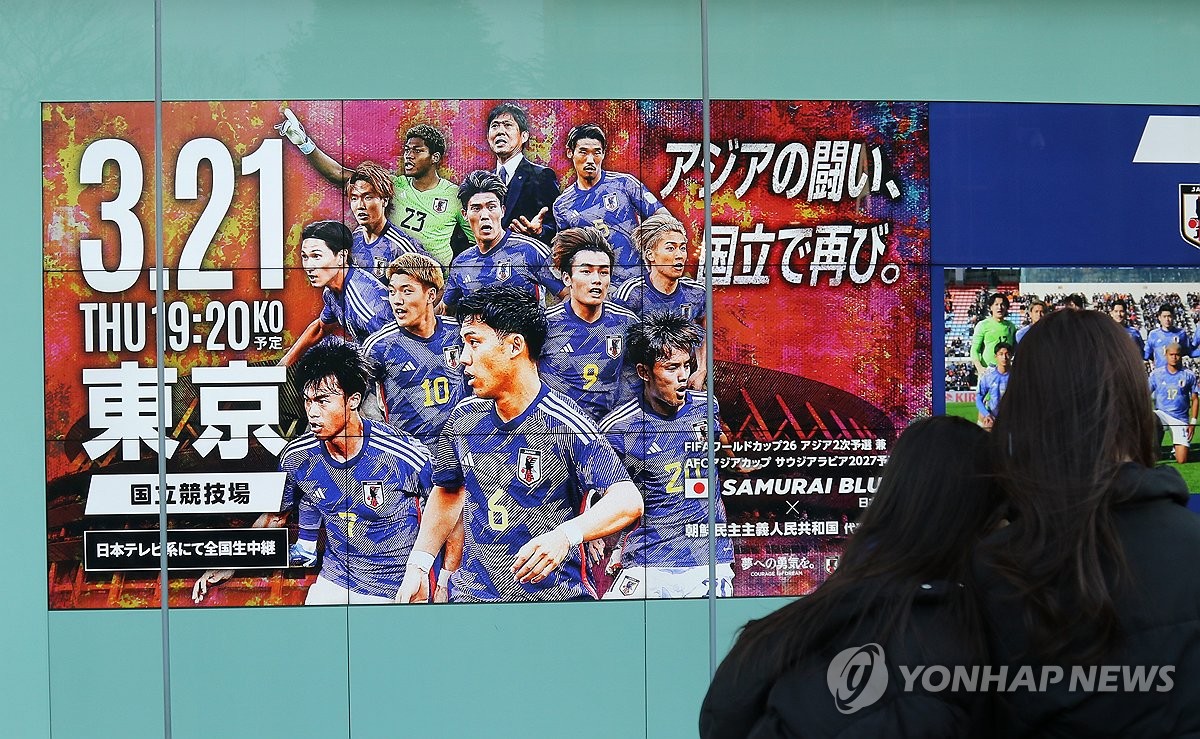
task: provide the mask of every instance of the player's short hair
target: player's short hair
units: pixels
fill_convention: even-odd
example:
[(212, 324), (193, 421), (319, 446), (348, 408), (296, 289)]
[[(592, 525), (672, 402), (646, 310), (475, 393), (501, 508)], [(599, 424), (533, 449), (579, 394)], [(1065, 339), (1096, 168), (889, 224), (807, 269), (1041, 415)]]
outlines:
[(365, 396), (378, 368), (375, 362), (362, 353), (358, 345), (332, 335), (323, 340), (305, 352), (296, 364), (295, 383), (301, 394), (308, 388), (318, 385), (327, 378), (334, 377), (346, 397), (356, 393)]
[(431, 153), (436, 153), (444, 156), (447, 150), (446, 139), (444, 135), (440, 130), (433, 126), (428, 124), (418, 124), (408, 129), (404, 135), (405, 140), (412, 138), (418, 138), (425, 142)]
[(486, 170), (475, 170), (468, 174), (464, 179), (458, 190), (458, 198), (464, 210), (472, 197), (481, 193), (490, 193), (495, 194), (501, 204), (504, 205), (507, 193), (506, 186), (496, 173)]
[(1005, 308), (1010, 307), (1010, 302), (1008, 296), (1000, 292), (996, 292), (989, 295), (987, 301), (987, 307), (990, 309), (997, 299), (1001, 300)]
[(471, 321), (481, 322), (491, 328), (501, 337), (517, 334), (523, 337), (528, 348), (530, 358), (535, 361), (540, 355), (545, 342), (548, 329), (546, 317), (534, 294), (524, 289), (508, 285), (494, 284), (485, 286), (463, 298), (457, 305), (457, 317), (462, 324)]
[(569, 153), (574, 150), (578, 142), (583, 139), (594, 139), (600, 142), (602, 149), (606, 149), (606, 137), (601, 127), (595, 123), (583, 123), (575, 126), (569, 131), (566, 144), (566, 149)]
[(558, 232), (552, 240), (552, 255), (554, 266), (565, 276), (570, 274), (575, 256), (582, 251), (593, 251), (606, 254), (609, 259), (610, 267), (615, 267), (615, 253), (601, 231), (595, 226), (580, 227), (564, 229)]
[(699, 325), (679, 314), (667, 311), (651, 311), (629, 326), (626, 331), (626, 356), (635, 363), (650, 367), (658, 360), (669, 356), (672, 351), (679, 350), (685, 351), (694, 358), (697, 351), (704, 341), (704, 336)]
[(1123, 308), (1128, 312), (1128, 305), (1126, 300), (1120, 298), (1113, 301), (1110, 307), (1110, 311), (1114, 309), (1119, 306)]
[(1011, 343), (1004, 341), (1000, 341), (995, 344), (993, 348), (993, 355), (1000, 350), (1004, 349), (1008, 351), (1010, 355), (1014, 352), (1014, 347)]
[(1048, 307), (1044, 300), (1034, 300), (1029, 303), (1029, 307), (1030, 311), (1034, 306), (1039, 306), (1043, 308), (1044, 313)]
[(1174, 306), (1168, 303), (1165, 303), (1161, 305), (1156, 313), (1156, 316), (1160, 316), (1163, 312), (1170, 313), (1173, 317), (1175, 313)]
[(302, 229), (301, 240), (310, 239), (318, 239), (324, 242), (334, 254), (351, 249), (353, 240), (352, 234), (348, 227), (340, 221), (330, 220), (311, 222)]
[(634, 231), (632, 235), (633, 241), (637, 250), (642, 253), (652, 249), (663, 236), (668, 233), (681, 233), (686, 239), (687, 233), (682, 222), (677, 219), (664, 209), (643, 220)]
[(440, 263), (427, 255), (409, 252), (394, 258), (386, 267), (386, 279), (390, 282), (391, 277), (398, 274), (412, 277), (427, 287), (435, 289), (440, 294), (445, 284), (445, 278), (443, 269)]
[(355, 183), (360, 181), (369, 184), (382, 197), (388, 199), (385, 208), (385, 216), (390, 217), (395, 208), (394, 199), (395, 201), (394, 181), (391, 172), (374, 162), (364, 161), (352, 172), (347, 180), (344, 190), (347, 196)]
[(1064, 299), (1064, 304), (1078, 309), (1083, 309), (1085, 306), (1085, 301), (1082, 295), (1078, 294), (1069, 294)]
[(515, 102), (503, 102), (492, 108), (487, 117), (486, 124), (489, 128), (492, 122), (498, 117), (506, 113), (512, 116), (520, 131), (527, 133), (529, 132), (529, 124), (528, 115), (525, 109)]

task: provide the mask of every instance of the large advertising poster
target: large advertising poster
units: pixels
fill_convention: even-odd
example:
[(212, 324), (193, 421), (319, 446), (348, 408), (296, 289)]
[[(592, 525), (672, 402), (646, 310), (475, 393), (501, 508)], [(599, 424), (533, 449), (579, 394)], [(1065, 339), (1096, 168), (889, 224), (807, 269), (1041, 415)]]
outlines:
[[(704, 596), (708, 591), (708, 538), (716, 537), (719, 596), (803, 594), (827, 578), (875, 487), (892, 441), (912, 418), (930, 412), (929, 111), (924, 104), (869, 102), (719, 101), (712, 104), (712, 240), (704, 245), (701, 106), (698, 101), (533, 100), (498, 108), (499, 101), (176, 101), (163, 105), (163, 263), (155, 265), (154, 107), (149, 103), (48, 103), (43, 108), (43, 191), (49, 595), (51, 609), (157, 607), (160, 597), (157, 513), (163, 496), (168, 508), (168, 599), (172, 607), (391, 602), (415, 547), (437, 540), (418, 599), (485, 601)], [(491, 284), (509, 284), (538, 304), (549, 328), (542, 348), (509, 324), (524, 313)], [(717, 425), (710, 428), (703, 359), (713, 360)], [(533, 393), (515, 418), (504, 410), (525, 390)], [(708, 323), (713, 345), (688, 343)], [(708, 528), (709, 496), (719, 505), (716, 530)], [(707, 470), (708, 440), (715, 439), (717, 469)], [(166, 456), (166, 489), (159, 489), (159, 456)]]

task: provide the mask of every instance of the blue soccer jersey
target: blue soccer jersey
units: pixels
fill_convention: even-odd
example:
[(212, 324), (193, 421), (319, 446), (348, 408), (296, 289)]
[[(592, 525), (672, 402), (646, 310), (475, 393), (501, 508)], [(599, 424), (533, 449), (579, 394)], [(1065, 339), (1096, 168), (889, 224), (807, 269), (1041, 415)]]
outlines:
[(594, 226), (602, 230), (617, 255), (611, 277), (614, 288), (643, 274), (643, 262), (634, 245), (632, 235), (641, 220), (650, 216), (663, 208), (657, 197), (636, 178), (628, 174), (604, 170), (595, 185), (589, 189), (581, 189), (577, 182), (563, 191), (553, 204), (553, 215), (560, 231), (573, 227)]
[(551, 259), (546, 246), (541, 242), (521, 234), (506, 232), (499, 242), (484, 253), (476, 245), (465, 250), (453, 259), (443, 298), (446, 308), (453, 312), (462, 298), (485, 286), (496, 284), (514, 285), (535, 292), (538, 284), (555, 295), (560, 294), (566, 286), (550, 267)]
[(988, 367), (979, 382), (976, 398), (976, 407), (981, 416), (989, 415), (995, 417), (1000, 399), (1006, 390), (1010, 375), (1009, 373), (1001, 373), (994, 367)]
[(363, 270), (369, 272), (381, 282), (387, 285), (386, 271), (387, 265), (394, 259), (402, 254), (413, 253), (429, 255), (417, 238), (402, 231), (389, 221), (383, 234), (369, 243), (366, 227), (361, 225), (354, 230), (351, 252), (352, 263)]
[(1181, 353), (1186, 356), (1190, 351), (1188, 338), (1184, 330), (1177, 327), (1168, 331), (1159, 327), (1150, 331), (1146, 339), (1143, 357), (1147, 360), (1153, 359), (1155, 368), (1165, 367), (1166, 363), (1164, 352), (1166, 347), (1177, 342), (1181, 348)]
[[(622, 565), (672, 568), (708, 565), (708, 539), (686, 537), (687, 525), (708, 523), (708, 500), (706, 478), (706, 452), (688, 450), (688, 442), (706, 442), (709, 395), (688, 390), (684, 405), (670, 418), (661, 416), (649, 407), (641, 395), (615, 409), (600, 426), (626, 467), (644, 499), (644, 513), (637, 527), (624, 538)], [(716, 543), (717, 563), (733, 562), (733, 549), (729, 538), (718, 537)], [(724, 505), (717, 497), (716, 522), (727, 522)]]
[(1184, 423), (1189, 419), (1191, 396), (1197, 392), (1197, 379), (1192, 370), (1182, 368), (1176, 372), (1172, 372), (1165, 366), (1153, 370), (1149, 377), (1149, 386), (1154, 398), (1155, 408)]
[(382, 398), (388, 423), (414, 436), (432, 450), (449, 413), (464, 396), (463, 371), (458, 360), (461, 344), (458, 321), (438, 316), (433, 336), (426, 338), (416, 336), (394, 322), (369, 337), (362, 348), (365, 354), (380, 363), (384, 373), (381, 380)]
[(636, 377), (631, 367), (624, 366), (625, 332), (628, 326), (639, 319), (635, 314), (608, 301), (602, 305), (600, 317), (591, 324), (578, 317), (568, 301), (547, 309), (548, 334), (538, 364), (539, 372), (544, 382), (554, 389), (570, 397), (598, 421), (622, 401), (632, 396), (632, 390)]
[(371, 334), (381, 329), (395, 319), (387, 297), (387, 289), (368, 272), (351, 266), (346, 272), (342, 290), (338, 291), (327, 287), (323, 291), (323, 308), (319, 319), (324, 323), (339, 323), (347, 331), (347, 338), (360, 344)]
[(284, 512), (299, 504), (300, 539), (315, 543), (319, 526), (324, 523), (326, 539), (321, 576), (358, 594), (392, 598), (400, 586), (419, 527), (419, 500), (427, 494), (432, 482), (430, 452), (416, 440), (383, 424), (364, 419), (362, 448), (355, 457), (341, 463), (330, 456), (323, 443), (308, 432), (289, 443), (280, 456), (280, 469), (287, 474), (281, 508)]
[(1122, 327), (1130, 336), (1137, 347), (1138, 351), (1144, 355), (1145, 347), (1145, 343), (1140, 331), (1132, 326), (1124, 325)]
[(1023, 339), (1026, 333), (1032, 328), (1033, 324), (1029, 324), (1017, 329), (1015, 336), (1015, 343), (1019, 344)]
[(706, 291), (704, 285), (692, 279), (686, 277), (679, 280), (674, 291), (670, 294), (661, 293), (647, 277), (638, 277), (622, 284), (614, 293), (614, 300), (618, 302), (640, 316), (657, 311), (664, 311), (681, 316), (697, 323), (703, 322), (706, 317)]
[(538, 583), (518, 583), (510, 569), (520, 548), (533, 538), (551, 530), (581, 512), (591, 491), (604, 492), (614, 484), (630, 479), (613, 450), (586, 413), (567, 398), (543, 385), (535, 400), (522, 414), (506, 423), (496, 413), (494, 400), (468, 397), (453, 410), (438, 441), (434, 475), (435, 484), (450, 489), (465, 488), (465, 543), (462, 564), (451, 580), (451, 599), (463, 602), (500, 601), (552, 601), (597, 598), (587, 572), (582, 545), (573, 548), (555, 573)]

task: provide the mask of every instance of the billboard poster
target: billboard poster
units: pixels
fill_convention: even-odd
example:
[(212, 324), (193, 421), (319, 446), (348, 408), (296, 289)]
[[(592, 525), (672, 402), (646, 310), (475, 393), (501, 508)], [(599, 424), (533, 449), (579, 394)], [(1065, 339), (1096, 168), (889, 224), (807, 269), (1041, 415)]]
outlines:
[[(163, 171), (155, 173), (155, 108), (147, 102), (68, 102), (43, 105), (44, 326), (49, 600), (51, 609), (158, 607), (158, 509), (164, 497), (169, 514), (167, 598), (172, 607), (391, 602), (413, 566), (422, 574), (413, 600), (492, 601), (704, 596), (708, 591), (708, 537), (716, 537), (719, 596), (804, 594), (828, 577), (875, 487), (893, 440), (912, 418), (931, 412), (929, 106), (911, 102), (717, 101), (712, 104), (712, 239), (705, 245), (701, 104), (694, 100), (528, 100), (504, 109), (498, 100), (169, 101), (162, 106)], [(521, 306), (532, 300), (547, 327), (545, 341), (528, 341)], [(163, 191), (161, 271), (155, 257), (155, 178)], [(704, 365), (711, 357), (718, 426), (709, 428)], [(709, 496), (720, 505), (717, 527), (708, 530)], [(709, 439), (717, 443), (715, 476), (708, 471)], [(711, 324), (712, 346), (689, 338)], [(166, 488), (158, 486), (159, 455), (166, 456)]]

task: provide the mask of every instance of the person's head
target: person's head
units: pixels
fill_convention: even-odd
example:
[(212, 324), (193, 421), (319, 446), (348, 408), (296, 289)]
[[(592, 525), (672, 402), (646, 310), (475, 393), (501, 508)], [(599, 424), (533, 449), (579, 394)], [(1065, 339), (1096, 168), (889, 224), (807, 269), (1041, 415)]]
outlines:
[(488, 114), (486, 135), (489, 147), (499, 160), (503, 162), (522, 150), (529, 137), (529, 123), (526, 111), (518, 104), (511, 102), (504, 102), (494, 107)]
[(1177, 371), (1182, 365), (1183, 350), (1178, 342), (1173, 342), (1164, 348), (1164, 355), (1166, 366), (1173, 371)]
[(1031, 302), (1028, 310), (1030, 325), (1035, 324), (1044, 317), (1047, 311), (1047, 307), (1045, 302), (1040, 300), (1035, 300)]
[(312, 287), (323, 288), (330, 285), (340, 285), (340, 279), (349, 265), (350, 250), (352, 245), (352, 235), (349, 229), (339, 221), (327, 220), (310, 223), (302, 229), (300, 248), (301, 265)]
[(1006, 318), (1009, 308), (1009, 299), (1004, 293), (992, 293), (988, 299), (989, 316), (997, 320), (1002, 320)]
[(446, 139), (440, 130), (428, 124), (419, 124), (405, 131), (405, 141), (402, 153), (403, 174), (407, 176), (420, 179), (436, 169), (446, 154)]
[(593, 226), (564, 229), (556, 234), (552, 243), (552, 254), (554, 265), (561, 273), (570, 291), (570, 298), (573, 302), (587, 306), (598, 306), (607, 298), (614, 258), (614, 252), (601, 231)]
[(461, 325), (460, 334), (464, 343), (459, 360), (463, 367), (467, 382), (476, 396), (495, 399), (513, 391), (513, 378), (523, 371), (535, 368), (547, 335), (547, 322), (543, 311), (532, 293), (519, 287), (496, 284), (483, 287), (459, 301), (457, 312)]
[[(1148, 468), (1156, 465), (1155, 421), (1140, 353), (1123, 328), (1098, 311), (1062, 310), (1048, 316), (1021, 341), (1021, 359), (1013, 364), (1006, 392), (1000, 400), (992, 435), (993, 455), (997, 476), (1010, 505), (1012, 521), (1003, 548), (994, 553), (998, 571), (1025, 596), (1035, 628), (1033, 644), (1042, 655), (1058, 655), (1081, 634), (1072, 625), (1080, 612), (1094, 614), (1087, 630), (1087, 644), (1101, 650), (1110, 644), (1117, 625), (1103, 565), (1121, 565), (1122, 551), (1108, 513), (1127, 491), (1113, 484), (1121, 465), (1131, 462)], [(1087, 357), (1086, 369), (1079, 366), (1080, 357)]]
[(1109, 311), (1110, 316), (1119, 324), (1124, 326), (1126, 322), (1128, 313), (1126, 301), (1122, 299), (1116, 299), (1113, 303)]
[(592, 123), (584, 123), (576, 126), (570, 130), (566, 145), (566, 153), (580, 182), (590, 187), (599, 180), (605, 155), (606, 139), (603, 131), (599, 125)]
[[(736, 649), (740, 655), (764, 654), (770, 671), (781, 672), (791, 661), (822, 648), (845, 628), (847, 604), (852, 602), (882, 626), (871, 638), (882, 643), (892, 631), (903, 631), (913, 600), (921, 585), (935, 580), (958, 584), (970, 579), (972, 550), (994, 525), (1001, 499), (991, 480), (986, 431), (966, 419), (948, 415), (914, 421), (895, 441), (877, 489), (846, 546), (837, 570), (813, 593), (760, 620), (748, 624)], [(960, 610), (959, 621), (975, 642), (982, 642), (976, 609), (967, 602), (950, 601), (948, 607)]]
[(1165, 330), (1171, 330), (1174, 326), (1174, 308), (1169, 304), (1164, 304), (1160, 306), (1157, 314), (1157, 318), (1161, 327)]
[(380, 226), (391, 216), (394, 209), (394, 184), (391, 173), (379, 165), (372, 162), (364, 162), (349, 175), (345, 188), (351, 212), (359, 225)]
[(995, 364), (999, 372), (1004, 373), (1008, 372), (1011, 362), (1013, 351), (1013, 347), (1010, 343), (1001, 341), (995, 345), (994, 350)]
[(499, 242), (505, 232), (502, 226), (505, 211), (504, 204), (507, 193), (507, 187), (495, 173), (485, 170), (475, 170), (467, 175), (458, 190), (458, 196), (463, 208), (463, 212), (478, 245), (486, 249)]
[(310, 431), (319, 439), (328, 440), (344, 434), (351, 419), (357, 417), (358, 409), (375, 374), (373, 362), (360, 353), (358, 346), (336, 337), (328, 337), (305, 352), (296, 365), (295, 382), (302, 396)]
[(680, 279), (684, 273), (687, 255), (687, 238), (685, 228), (681, 222), (664, 209), (641, 222), (633, 233), (633, 241), (651, 271), (661, 274), (672, 281)]
[(651, 406), (660, 409), (676, 409), (682, 406), (686, 399), (687, 381), (693, 369), (695, 354), (704, 341), (704, 336), (699, 326), (678, 314), (665, 311), (651, 311), (627, 328), (625, 343), (627, 361), (632, 362), (639, 378), (643, 381), (645, 398)]
[(1081, 294), (1070, 294), (1065, 297), (1063, 301), (1063, 307), (1070, 309), (1083, 310), (1085, 307), (1085, 301)]
[(424, 254), (408, 253), (395, 258), (387, 267), (386, 272), (389, 302), (399, 326), (406, 328), (412, 328), (420, 325), (432, 315), (440, 297), (445, 283), (443, 270), (437, 261)]

